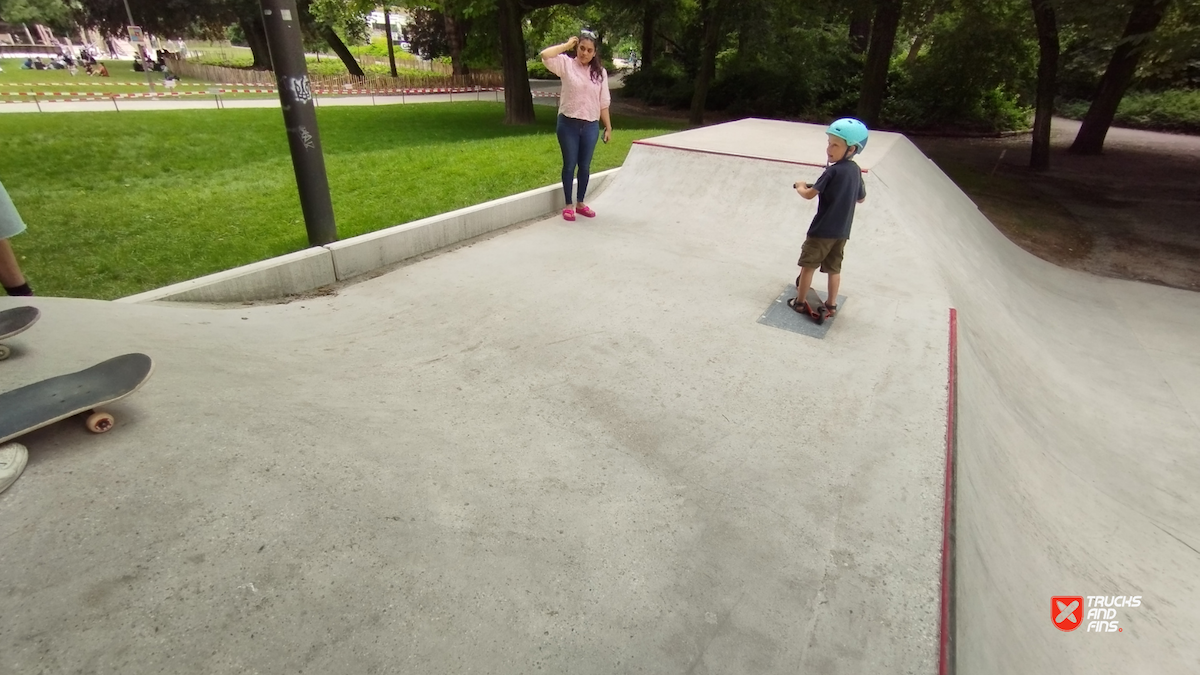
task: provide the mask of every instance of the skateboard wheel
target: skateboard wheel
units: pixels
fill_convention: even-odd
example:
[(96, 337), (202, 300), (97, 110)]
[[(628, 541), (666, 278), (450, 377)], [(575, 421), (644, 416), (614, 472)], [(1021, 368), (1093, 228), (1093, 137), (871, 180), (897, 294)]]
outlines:
[(88, 430), (94, 433), (103, 433), (109, 431), (115, 425), (115, 419), (110, 413), (94, 412), (86, 419), (86, 426)]
[(11, 354), (11, 350), (8, 346), (0, 345), (0, 360), (4, 360), (8, 358)]

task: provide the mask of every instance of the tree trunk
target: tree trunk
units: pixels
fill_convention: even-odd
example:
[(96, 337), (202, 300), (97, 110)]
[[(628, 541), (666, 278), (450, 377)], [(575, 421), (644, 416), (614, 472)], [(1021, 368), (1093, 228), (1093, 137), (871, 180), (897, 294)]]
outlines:
[(391, 76), (394, 78), (398, 76), (394, 51), (394, 44), (390, 22), (390, 13), (388, 5), (384, 5), (383, 10), (386, 38)]
[(852, 11), (849, 29), (849, 36), (852, 50), (858, 54), (866, 53), (871, 30), (871, 21), (869, 7), (865, 2), (859, 2)]
[(465, 32), (460, 21), (454, 16), (451, 9), (447, 6), (444, 16), (445, 31), (452, 62), (453, 74), (457, 76), (463, 76), (468, 74), (469, 70), (463, 58), (463, 51), (465, 44)]
[(505, 104), (505, 123), (514, 125), (523, 124), (533, 124), (536, 120), (525, 55), (525, 46), (522, 28), (523, 13), (518, 0), (498, 0), (501, 55), (503, 65)]
[(328, 43), (335, 53), (342, 61), (350, 74), (360, 78), (365, 76), (364, 72), (340, 37), (335, 32), (332, 27), (326, 26), (320, 26), (320, 35)]
[(879, 0), (872, 25), (857, 115), (869, 128), (877, 125), (886, 91), (888, 71), (902, 10), (903, 0)]
[(690, 111), (689, 122), (694, 125), (702, 125), (703, 121), (709, 87), (715, 75), (716, 59), (720, 38), (718, 4), (721, 0), (701, 0), (701, 13), (703, 25), (703, 42), (701, 52), (701, 60), (695, 82), (695, 89)]
[(920, 51), (924, 45), (925, 37), (921, 34), (917, 34), (910, 46), (908, 53), (905, 59), (905, 67), (912, 67), (919, 55)]
[(251, 19), (240, 19), (239, 24), (245, 36), (252, 53), (254, 69), (263, 70), (270, 70), (272, 65), (269, 48), (266, 40), (265, 29), (260, 19), (256, 16)]
[(1039, 60), (1037, 80), (1036, 109), (1033, 133), (1030, 167), (1036, 169), (1045, 169), (1049, 167), (1051, 122), (1053, 114), (1060, 44), (1055, 13), (1051, 0), (1031, 0), (1039, 44)]
[(920, 25), (914, 30), (915, 34), (907, 55), (905, 59), (905, 67), (912, 67), (919, 56), (921, 50), (927, 41), (931, 25), (937, 17), (940, 11), (943, 7), (937, 3), (935, 3), (926, 9), (917, 20)]
[(1097, 92), (1070, 150), (1080, 154), (1101, 154), (1104, 140), (1116, 114), (1119, 104), (1135, 74), (1139, 60), (1172, 0), (1135, 0), (1125, 31), (1113, 54), (1108, 67), (1102, 78)]
[(641, 58), (640, 69), (647, 70), (653, 67), (655, 56), (655, 33), (657, 14), (657, 8), (652, 5), (654, 4), (647, 2), (642, 21), (641, 52)]

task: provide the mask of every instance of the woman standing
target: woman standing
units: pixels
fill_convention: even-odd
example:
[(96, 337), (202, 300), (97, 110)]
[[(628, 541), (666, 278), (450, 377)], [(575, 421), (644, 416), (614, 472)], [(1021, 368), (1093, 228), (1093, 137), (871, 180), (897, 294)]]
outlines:
[[(597, 214), (584, 203), (590, 174), (590, 165), (599, 135), (599, 124), (604, 124), (604, 143), (610, 142), (612, 128), (609, 113), (610, 99), (608, 76), (597, 53), (597, 43), (592, 37), (572, 37), (567, 43), (547, 48), (540, 53), (546, 68), (560, 77), (562, 81), (557, 129), (557, 135), (563, 157), (562, 180), (566, 206), (562, 212), (564, 220), (574, 221), (576, 213), (591, 218)], [(576, 199), (572, 200), (572, 185), (575, 179), (576, 167), (578, 167), (578, 190)], [(578, 48), (575, 58), (567, 57), (566, 52)]]

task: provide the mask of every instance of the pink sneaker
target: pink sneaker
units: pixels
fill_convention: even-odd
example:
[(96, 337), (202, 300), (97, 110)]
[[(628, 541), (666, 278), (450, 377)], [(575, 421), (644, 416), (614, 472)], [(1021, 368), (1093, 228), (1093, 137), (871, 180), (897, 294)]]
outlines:
[(575, 212), (569, 208), (565, 208), (562, 212), (562, 216), (564, 220), (569, 221), (576, 221)]
[(596, 213), (588, 206), (585, 205), (577, 209), (577, 213), (583, 216), (590, 218), (596, 217)]

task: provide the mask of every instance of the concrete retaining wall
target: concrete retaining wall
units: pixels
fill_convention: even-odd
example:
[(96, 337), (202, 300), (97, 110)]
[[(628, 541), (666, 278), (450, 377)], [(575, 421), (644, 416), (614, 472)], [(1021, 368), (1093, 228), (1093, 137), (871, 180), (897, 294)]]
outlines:
[[(339, 280), (344, 280), (447, 246), (525, 221), (550, 215), (561, 209), (562, 199), (561, 185), (552, 185), (471, 207), (334, 243), (326, 246), (333, 253), (334, 265)], [(614, 169), (593, 176), (588, 190), (594, 195), (598, 194), (618, 170)]]
[(331, 252), (322, 246), (312, 248), (119, 299), (118, 302), (134, 303), (160, 301), (221, 302), (260, 300), (300, 293), (334, 283), (336, 279)]
[[(219, 302), (267, 300), (305, 292), (364, 274), (451, 245), (529, 220), (550, 216), (562, 207), (561, 185), (552, 185), (526, 192), (337, 242), (323, 247), (316, 247), (119, 299), (131, 303), (162, 301)], [(589, 191), (594, 195), (602, 191), (619, 169), (592, 175)]]

